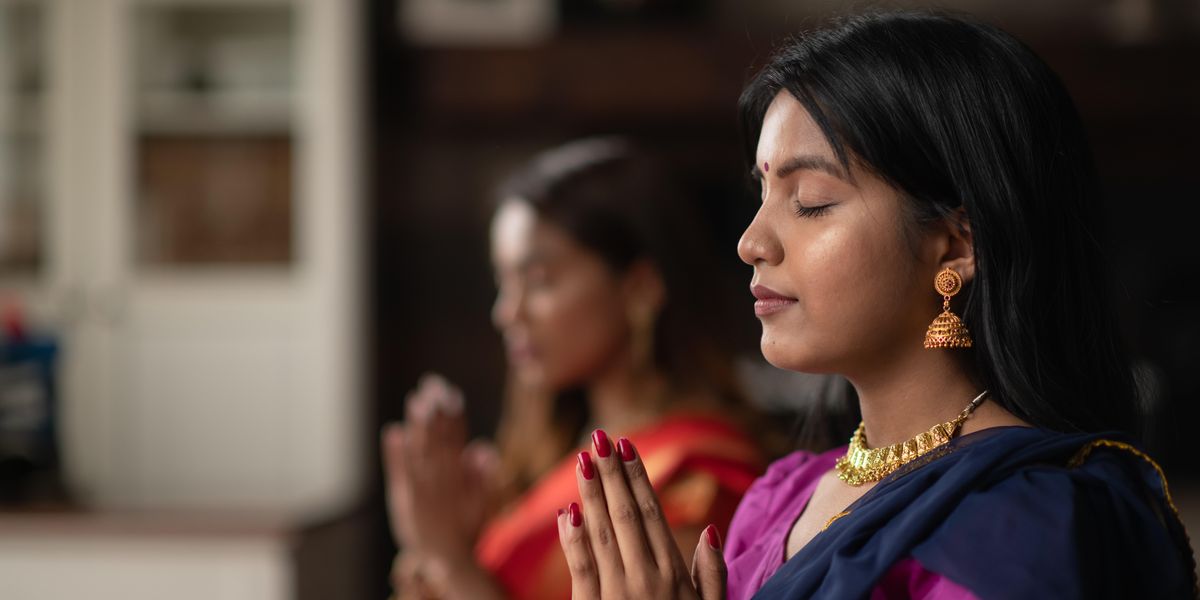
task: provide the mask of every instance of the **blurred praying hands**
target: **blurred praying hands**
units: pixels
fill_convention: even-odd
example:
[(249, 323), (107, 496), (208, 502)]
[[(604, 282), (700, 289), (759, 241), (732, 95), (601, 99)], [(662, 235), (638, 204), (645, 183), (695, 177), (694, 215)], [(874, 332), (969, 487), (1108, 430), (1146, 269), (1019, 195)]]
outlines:
[(494, 507), (499, 459), (494, 446), (481, 440), (467, 444), (463, 397), (460, 391), (439, 375), (427, 374), (421, 378), (417, 388), (406, 397), (404, 422), (385, 425), (381, 441), (388, 507), (393, 537), (400, 550), (393, 568), (393, 583), (401, 598), (431, 598), (478, 597), (479, 589), (495, 588), (474, 557), (474, 548), (481, 529)]

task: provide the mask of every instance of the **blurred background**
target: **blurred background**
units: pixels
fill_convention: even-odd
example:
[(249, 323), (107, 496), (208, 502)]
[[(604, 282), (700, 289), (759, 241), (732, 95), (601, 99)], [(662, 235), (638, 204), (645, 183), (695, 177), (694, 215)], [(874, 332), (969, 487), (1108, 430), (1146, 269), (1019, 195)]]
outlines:
[[(465, 390), (473, 434), (489, 435), (495, 425), (504, 374), (503, 347), (488, 318), (495, 291), (487, 256), (493, 189), (504, 174), (538, 150), (584, 134), (627, 134), (666, 158), (699, 205), (724, 260), (712, 268), (713, 288), (728, 296), (729, 313), (716, 324), (738, 343), (760, 404), (779, 413), (806, 398), (806, 382), (776, 373), (757, 358), (757, 328), (734, 243), (753, 212), (740, 152), (735, 106), (739, 90), (781, 37), (869, 5), (808, 0), (0, 0), (0, 580), (4, 599), (171, 597), (181, 599), (383, 598), (392, 552), (383, 505), (377, 447), (379, 426), (400, 416), (403, 398), (423, 371), (438, 370)], [(1061, 74), (1083, 114), (1102, 173), (1120, 314), (1138, 361), (1154, 429), (1147, 443), (1162, 461), (1188, 523), (1200, 524), (1200, 455), (1188, 451), (1200, 411), (1200, 252), (1192, 216), (1200, 193), (1200, 3), (1193, 0), (1067, 0), (1051, 3), (960, 0), (936, 4), (998, 24), (1030, 43)], [(934, 6), (914, 1), (871, 3), (870, 7)]]

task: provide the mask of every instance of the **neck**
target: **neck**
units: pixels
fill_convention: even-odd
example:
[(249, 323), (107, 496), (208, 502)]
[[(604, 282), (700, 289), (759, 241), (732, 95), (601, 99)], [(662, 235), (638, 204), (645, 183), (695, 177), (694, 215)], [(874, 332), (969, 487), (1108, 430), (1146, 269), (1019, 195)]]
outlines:
[(921, 350), (921, 353), (909, 353), (890, 361), (882, 361), (882, 368), (875, 368), (869, 373), (848, 377), (858, 393), (868, 447), (878, 448), (905, 441), (931, 428), (936, 424), (952, 420), (983, 390), (975, 381), (968, 366), (969, 354), (963, 351)]
[(657, 371), (640, 372), (629, 365), (627, 360), (620, 360), (618, 364), (594, 380), (588, 388), (588, 403), (594, 423), (614, 435), (622, 435), (657, 420), (665, 409), (668, 399), (669, 388), (666, 377)]

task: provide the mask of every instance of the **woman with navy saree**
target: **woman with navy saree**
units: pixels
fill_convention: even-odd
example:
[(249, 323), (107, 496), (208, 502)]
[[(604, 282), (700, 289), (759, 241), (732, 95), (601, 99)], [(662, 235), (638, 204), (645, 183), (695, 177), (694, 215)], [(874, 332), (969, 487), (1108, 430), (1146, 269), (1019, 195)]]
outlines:
[(940, 598), (1196, 598), (1195, 562), (1162, 471), (1138, 445), (1138, 394), (1107, 293), (1097, 178), (1077, 111), (1059, 78), (1025, 45), (996, 28), (940, 14), (889, 13), (855, 17), (789, 41), (749, 83), (739, 102), (752, 172), (762, 203), (739, 243), (739, 256), (754, 269), (751, 290), (762, 326), (761, 349), (772, 364), (795, 371), (842, 374), (853, 388), (863, 420), (846, 445), (823, 453), (797, 452), (778, 460), (752, 485), (736, 511), (725, 544), (712, 526), (701, 535), (689, 568), (674, 544), (636, 447), (627, 442), (575, 471), (582, 504), (559, 512), (558, 533), (572, 576), (573, 598), (836, 599)]

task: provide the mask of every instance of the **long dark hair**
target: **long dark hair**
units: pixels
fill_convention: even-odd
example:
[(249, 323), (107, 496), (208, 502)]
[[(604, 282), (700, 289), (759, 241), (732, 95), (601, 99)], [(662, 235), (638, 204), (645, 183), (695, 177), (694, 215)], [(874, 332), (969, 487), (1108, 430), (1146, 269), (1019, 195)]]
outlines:
[[(599, 137), (574, 141), (538, 154), (501, 186), (496, 200), (528, 202), (540, 218), (559, 227), (584, 248), (601, 258), (614, 273), (623, 273), (640, 260), (647, 260), (657, 268), (665, 283), (666, 299), (656, 321), (651, 352), (653, 367), (666, 376), (674, 390), (705, 393), (716, 401), (718, 408), (734, 412), (745, 403), (729, 357), (711, 324), (717, 307), (709, 301), (716, 297), (707, 276), (714, 261), (697, 209), (688, 202), (666, 164), (622, 137)], [(518, 391), (510, 380), (510, 391), (498, 436), (503, 459), (516, 491), (530, 484), (575, 444), (589, 419), (587, 403), (582, 390), (558, 390), (540, 399), (531, 397), (532, 391)]]
[(853, 163), (875, 174), (906, 195), (915, 226), (951, 216), (960, 207), (966, 210), (974, 240), (975, 278), (965, 289), (963, 316), (975, 339), (974, 359), (977, 372), (995, 401), (1013, 414), (1037, 426), (1063, 431), (1123, 430), (1140, 435), (1136, 386), (1112, 307), (1100, 240), (1102, 195), (1079, 115), (1059, 78), (1030, 48), (995, 27), (944, 14), (902, 12), (861, 15), (843, 19), (830, 28), (802, 35), (785, 44), (744, 90), (739, 103), (748, 159), (752, 163), (765, 112), (777, 94), (784, 90), (802, 103), (822, 131), (845, 168)]

